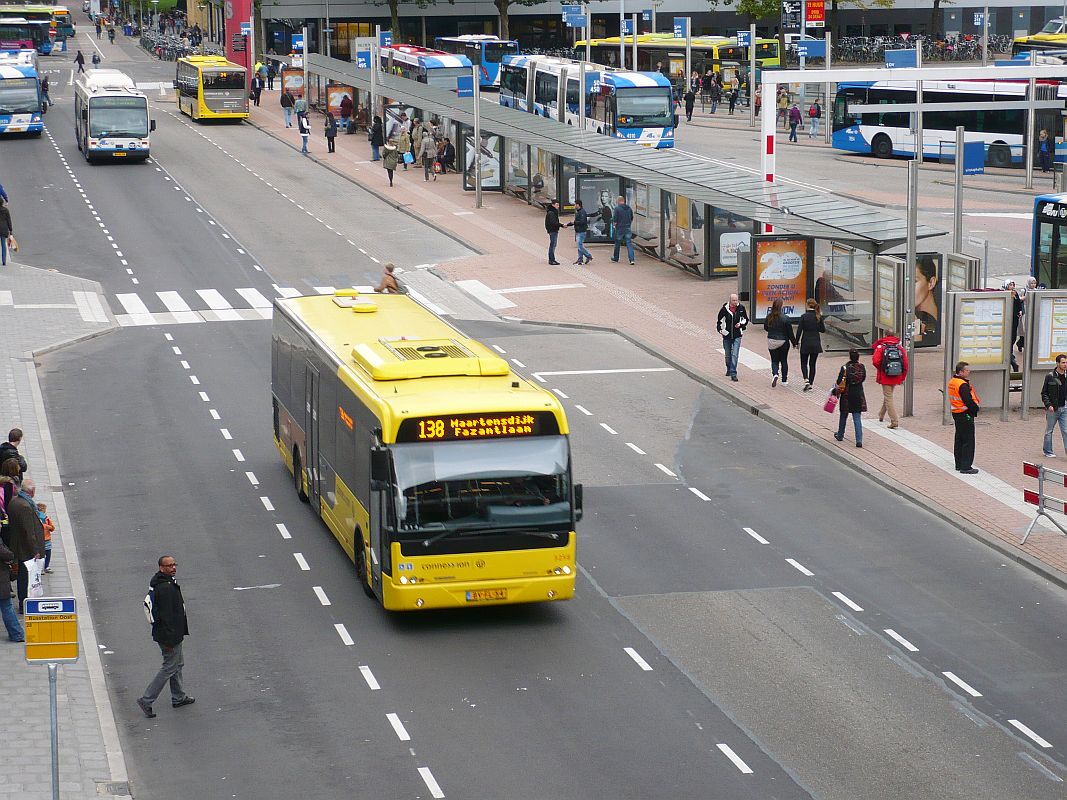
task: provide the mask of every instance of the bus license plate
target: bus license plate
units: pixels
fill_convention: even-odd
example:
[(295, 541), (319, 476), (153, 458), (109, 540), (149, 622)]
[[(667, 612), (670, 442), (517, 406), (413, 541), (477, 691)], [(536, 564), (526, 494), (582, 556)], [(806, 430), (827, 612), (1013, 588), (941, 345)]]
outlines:
[(128, 153), (121, 151), (116, 151), (112, 154), (116, 157), (126, 157)]
[(475, 602), (493, 600), (507, 600), (507, 589), (490, 589), (488, 590), (483, 590), (467, 591), (466, 596), (467, 602)]

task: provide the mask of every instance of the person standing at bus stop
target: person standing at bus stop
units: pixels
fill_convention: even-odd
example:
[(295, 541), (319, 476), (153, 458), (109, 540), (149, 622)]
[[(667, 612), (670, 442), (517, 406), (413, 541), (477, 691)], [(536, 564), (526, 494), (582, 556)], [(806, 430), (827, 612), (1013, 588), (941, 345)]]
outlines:
[(295, 104), (295, 98), (286, 87), (283, 91), (280, 101), (284, 116), (285, 122), (285, 127), (292, 128), (292, 118), (293, 108)]
[(4, 199), (0, 198), (0, 265), (6, 265), (8, 260), (8, 254), (9, 248), (12, 248), (14, 241), (12, 221), (8, 204)]
[(303, 111), (298, 114), (297, 125), (298, 123), (298, 130), (302, 140), (301, 151), (302, 154), (309, 154), (308, 145), (311, 131), (311, 127), (307, 112)]
[(1039, 136), (1038, 148), (1039, 156), (1039, 162), (1042, 172), (1046, 173), (1051, 171), (1052, 167), (1051, 148), (1052, 144), (1050, 140), (1047, 129), (1041, 129)]
[(611, 260), (615, 263), (619, 262), (621, 245), (625, 243), (630, 266), (635, 265), (635, 257), (632, 239), (632, 232), (631, 228), (634, 217), (633, 211), (626, 202), (625, 197), (619, 195), (616, 204), (612, 217), (612, 224), (614, 235), (614, 250)]
[(899, 419), (895, 405), (894, 396), (895, 387), (902, 384), (905, 380), (909, 366), (906, 353), (898, 337), (891, 333), (874, 342), (872, 362), (876, 369), (876, 382), (882, 387), (883, 401), (878, 417), (880, 422), (884, 421), (887, 412), (890, 419), (889, 429), (899, 428)]
[(980, 411), (980, 399), (969, 382), (970, 367), (968, 362), (960, 361), (955, 366), (954, 374), (948, 383), (948, 392), (955, 431), (953, 451), (956, 471), (965, 474), (975, 474), (979, 472), (973, 465), (975, 450), (975, 436), (974, 419)]

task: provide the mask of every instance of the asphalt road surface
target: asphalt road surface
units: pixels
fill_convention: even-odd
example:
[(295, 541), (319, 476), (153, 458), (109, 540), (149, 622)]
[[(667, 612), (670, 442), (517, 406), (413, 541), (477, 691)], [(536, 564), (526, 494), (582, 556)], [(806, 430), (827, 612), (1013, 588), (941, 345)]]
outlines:
[[(576, 798), (1062, 798), (1067, 742), (1063, 693), (1065, 595), (876, 484), (724, 401), (718, 394), (615, 336), (497, 322), (456, 321), (560, 394), (568, 410), (577, 475), (586, 485), (586, 517), (579, 527), (579, 593), (570, 603), (411, 615), (389, 615), (364, 597), (338, 544), (297, 498), (270, 436), (270, 325), (259, 297), (371, 282), (384, 255), (409, 266), (464, 255), (463, 246), (389, 208), (246, 126), (193, 128), (161, 112), (154, 164), (91, 167), (80, 161), (70, 133), (70, 102), (61, 92), (47, 120), (54, 139), (4, 141), (5, 185), (14, 198), (28, 261), (100, 280), (126, 328), (43, 357), (39, 371), (80, 547), (110, 688), (137, 797)], [(197, 704), (173, 712), (161, 696), (156, 720), (144, 719), (134, 702), (159, 665), (139, 601), (162, 553), (175, 555), (190, 614), (186, 680)], [(206, 323), (177, 324), (180, 299)], [(24, 211), (32, 197), (41, 197), (41, 215)], [(129, 70), (143, 69), (131, 49)]]

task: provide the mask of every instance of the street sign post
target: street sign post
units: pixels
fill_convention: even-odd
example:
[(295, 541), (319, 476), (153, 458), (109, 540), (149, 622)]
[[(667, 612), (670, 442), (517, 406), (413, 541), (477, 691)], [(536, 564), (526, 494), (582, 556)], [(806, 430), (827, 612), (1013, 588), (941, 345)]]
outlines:
[(381, 31), (379, 34), (379, 46), (384, 47), (392, 46), (393, 42), (393, 37), (391, 31)]
[(963, 148), (963, 171), (964, 175), (971, 175), (984, 174), (985, 160), (985, 143), (982, 141), (973, 141), (969, 142), (965, 142)]
[(808, 58), (825, 58), (826, 50), (826, 41), (823, 39), (815, 40), (799, 40), (796, 44), (796, 52), (799, 57)]
[(749, 31), (741, 30), (736, 32), (737, 44), (741, 47), (747, 47), (751, 44)]
[(50, 597), (46, 598), (26, 598), (25, 603), (25, 650), (27, 663), (46, 663), (48, 670), (50, 709), (52, 796), (53, 800), (59, 800), (59, 762), (57, 676), (59, 663), (70, 663), (78, 661), (78, 642), (76, 600), (72, 597)]
[(918, 67), (918, 57), (916, 48), (910, 48), (898, 50), (884, 50), (885, 65), (888, 69), (897, 68)]
[(247, 36), (251, 34), (252, 27), (250, 22), (240, 22), (240, 30), (241, 34)]
[(351, 41), (350, 47), (355, 56), (355, 61), (357, 69), (371, 69), (372, 53), (375, 41), (374, 37), (353, 37)]
[(293, 34), (291, 38), (292, 43), (291, 48), (293, 53), (303, 53), (304, 45), (304, 36), (301, 34)]
[(460, 98), (472, 98), (474, 95), (473, 75), (461, 75), (456, 77), (457, 89), (457, 96)]
[(673, 26), (674, 38), (679, 39), (685, 39), (688, 35), (688, 24), (689, 18), (685, 17), (674, 17), (673, 22)]
[(651, 22), (652, 18), (652, 9), (646, 9), (641, 12), (642, 20), (644, 22)]
[[(622, 22), (622, 29), (623, 35), (629, 36), (633, 34), (633, 27), (632, 20), (628, 19), (624, 19)], [(634, 68), (636, 69), (636, 65)]]

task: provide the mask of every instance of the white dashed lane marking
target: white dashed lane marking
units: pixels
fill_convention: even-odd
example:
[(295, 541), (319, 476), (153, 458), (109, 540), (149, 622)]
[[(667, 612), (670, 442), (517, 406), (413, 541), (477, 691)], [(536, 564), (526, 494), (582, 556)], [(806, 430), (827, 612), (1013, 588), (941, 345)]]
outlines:
[(299, 552), (294, 552), (293, 556), (302, 571), (309, 571), (310, 567), (303, 554)]
[(765, 545), (769, 544), (768, 540), (751, 528), (746, 527), (742, 529), (746, 533), (759, 543)]
[(814, 575), (814, 573), (794, 559), (788, 557), (785, 561), (806, 576), (810, 577)]
[(313, 590), (322, 606), (330, 606), (331, 602), (321, 586), (312, 586)]
[(744, 774), (753, 774), (753, 770), (725, 743), (718, 743), (717, 748)]
[(361, 673), (371, 690), (374, 691), (380, 690), (380, 686), (373, 673), (370, 667), (362, 664), (359, 668)]
[(903, 647), (910, 652), (918, 652), (918, 648), (905, 638), (892, 629), (884, 629), (884, 632), (896, 641)]
[(336, 623), (334, 626), (343, 643), (347, 646), (354, 646), (354, 641), (343, 623)]
[(653, 671), (653, 669), (635, 649), (631, 647), (627, 647), (623, 649), (637, 664), (643, 671)]
[(387, 713), (387, 718), (399, 739), (401, 741), (409, 741), (412, 739), (396, 713)]

